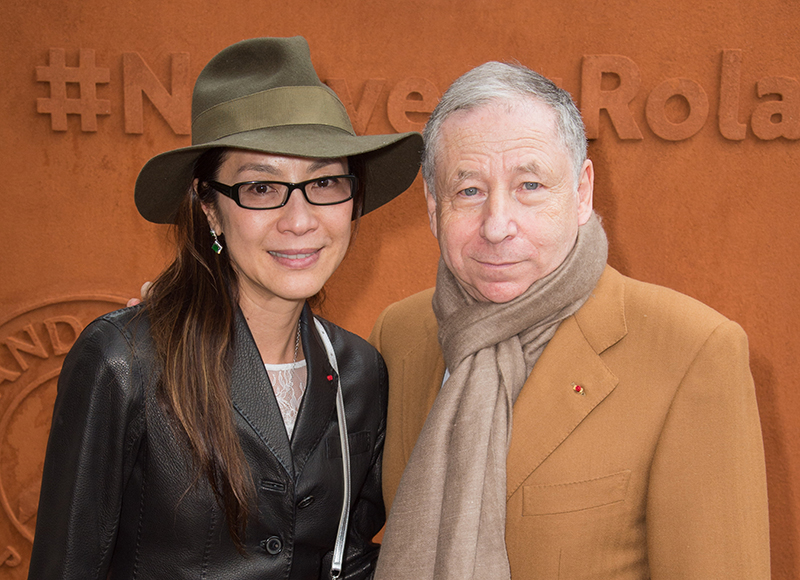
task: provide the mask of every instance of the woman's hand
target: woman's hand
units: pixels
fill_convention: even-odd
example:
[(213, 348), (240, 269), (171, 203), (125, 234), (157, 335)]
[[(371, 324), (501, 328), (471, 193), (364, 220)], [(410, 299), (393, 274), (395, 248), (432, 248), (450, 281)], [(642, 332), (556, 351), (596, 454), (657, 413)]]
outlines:
[(149, 292), (150, 287), (153, 283), (147, 280), (141, 287), (140, 292), (140, 298), (132, 298), (127, 302), (126, 306), (130, 307), (138, 304), (142, 301), (146, 299)]

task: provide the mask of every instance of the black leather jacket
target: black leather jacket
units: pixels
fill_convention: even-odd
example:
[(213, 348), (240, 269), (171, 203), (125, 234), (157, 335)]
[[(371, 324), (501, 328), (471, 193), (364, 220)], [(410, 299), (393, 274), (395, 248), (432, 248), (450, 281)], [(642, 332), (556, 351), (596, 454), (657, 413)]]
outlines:
[[(328, 577), (342, 501), (342, 466), (335, 406), (335, 377), (306, 306), (301, 317), (301, 334), (308, 367), (308, 384), (290, 443), (262, 361), (242, 315), (238, 317), (231, 394), (237, 431), (255, 483), (258, 504), (247, 527), (246, 557), (237, 553), (222, 514), (203, 476), (197, 482), (186, 450), (154, 396), (158, 373), (145, 312), (138, 306), (108, 314), (87, 327), (67, 357), (61, 374), (45, 465), (29, 579), (226, 579), (315, 579)], [(370, 541), (384, 523), (380, 468), (385, 432), (387, 380), (383, 359), (367, 342), (330, 323), (324, 322), (337, 355), (345, 404), (350, 447), (352, 482), (351, 514), (343, 576), (349, 579), (370, 578), (378, 547)]]

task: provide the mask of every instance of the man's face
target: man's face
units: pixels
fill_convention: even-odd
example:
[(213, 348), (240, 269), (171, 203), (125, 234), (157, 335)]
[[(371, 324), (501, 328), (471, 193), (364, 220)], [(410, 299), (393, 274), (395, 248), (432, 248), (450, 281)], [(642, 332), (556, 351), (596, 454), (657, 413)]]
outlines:
[(555, 270), (564, 260), (574, 245), (578, 228), (590, 218), (592, 208), (593, 170), (590, 160), (583, 164), (576, 184), (571, 158), (557, 133), (556, 115), (550, 107), (536, 100), (521, 98), (511, 101), (496, 101), (469, 111), (459, 111), (450, 115), (442, 125), (435, 168), (436, 197), (425, 187), (431, 229), (438, 240), (445, 263), (467, 292), (478, 301), (507, 302), (521, 295), (535, 282)]

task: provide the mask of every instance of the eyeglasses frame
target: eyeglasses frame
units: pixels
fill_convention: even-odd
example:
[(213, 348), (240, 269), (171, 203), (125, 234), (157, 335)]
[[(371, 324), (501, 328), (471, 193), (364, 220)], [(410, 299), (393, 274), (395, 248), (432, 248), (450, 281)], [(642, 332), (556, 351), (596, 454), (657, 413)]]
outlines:
[[(318, 177), (298, 183), (285, 182), (273, 180), (256, 180), (236, 183), (232, 185), (228, 185), (213, 181), (209, 181), (203, 182), (213, 189), (231, 199), (240, 207), (244, 209), (255, 210), (265, 210), (278, 209), (285, 206), (288, 202), (294, 190), (299, 189), (302, 193), (307, 203), (313, 206), (329, 206), (344, 203), (354, 198), (354, 193), (357, 189), (358, 185), (358, 178), (352, 174), (343, 174), (341, 175), (327, 175)], [(239, 198), (239, 189), (245, 185), (257, 184), (258, 183), (269, 183), (282, 185), (288, 187), (286, 195), (283, 201), (280, 205), (268, 207), (249, 207), (242, 204)], [(320, 180), (336, 178), (346, 178), (350, 180), (351, 184), (351, 189), (350, 196), (340, 201), (325, 203), (315, 203), (310, 200), (305, 190), (306, 186)]]

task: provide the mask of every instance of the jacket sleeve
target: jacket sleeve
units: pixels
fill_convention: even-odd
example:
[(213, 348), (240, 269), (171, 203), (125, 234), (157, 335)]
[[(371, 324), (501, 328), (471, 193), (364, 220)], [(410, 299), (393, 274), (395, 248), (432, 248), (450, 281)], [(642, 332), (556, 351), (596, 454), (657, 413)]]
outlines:
[(44, 466), (36, 529), (29, 573), (30, 580), (73, 579), (106, 579), (118, 527), (122, 492), (133, 465), (143, 431), (144, 417), (131, 346), (126, 336), (110, 322), (98, 319), (84, 331), (66, 358), (59, 378), (57, 395)]
[(651, 469), (646, 515), (648, 555), (652, 580), (724, 578), (728, 580), (768, 580), (770, 576), (767, 494), (763, 445), (754, 387), (749, 367), (747, 338), (739, 326), (729, 321), (717, 327), (704, 344), (681, 381), (665, 421)]
[[(364, 580), (372, 578), (380, 546), (372, 541), (385, 524), (385, 513), (381, 485), (381, 469), (386, 428), (386, 417), (388, 376), (382, 357), (374, 351), (378, 375), (377, 390), (379, 394), (378, 405), (374, 412), (379, 414), (380, 420), (376, 440), (371, 452), (370, 467), (360, 491), (352, 490), (357, 495), (352, 505), (343, 569), (343, 577), (347, 580)], [(323, 569), (329, 572), (332, 554), (328, 554), (324, 560)]]

